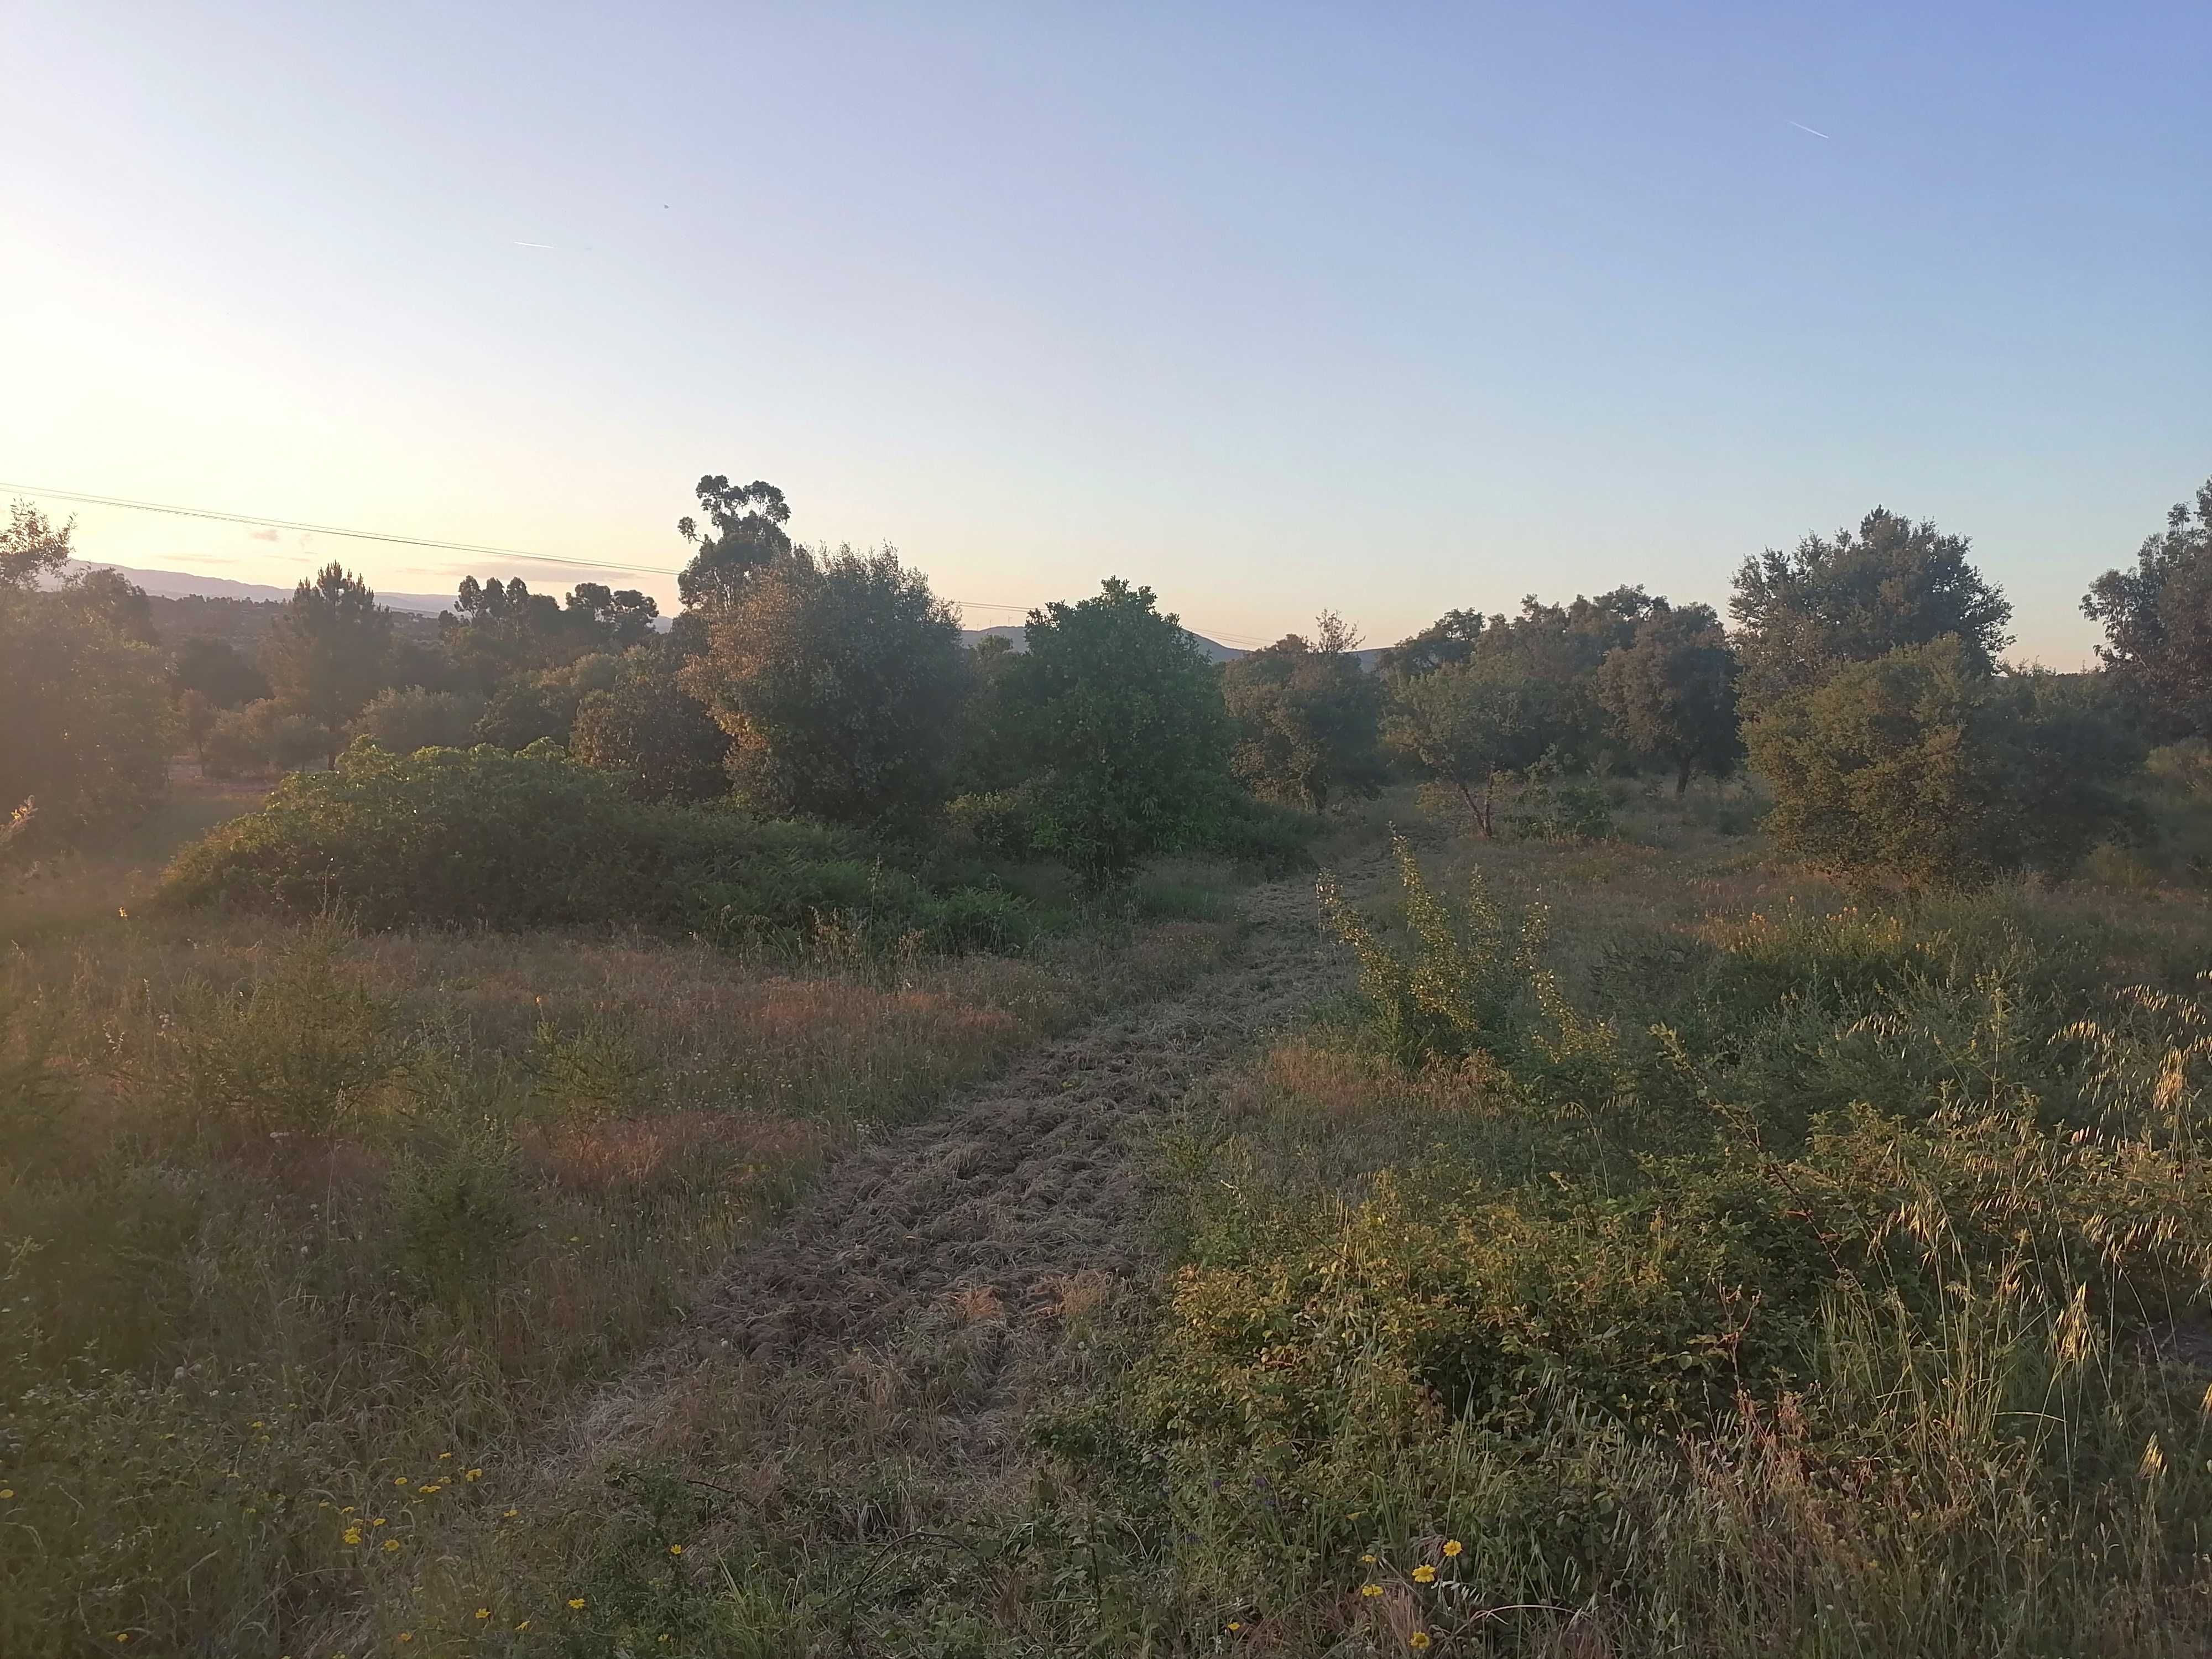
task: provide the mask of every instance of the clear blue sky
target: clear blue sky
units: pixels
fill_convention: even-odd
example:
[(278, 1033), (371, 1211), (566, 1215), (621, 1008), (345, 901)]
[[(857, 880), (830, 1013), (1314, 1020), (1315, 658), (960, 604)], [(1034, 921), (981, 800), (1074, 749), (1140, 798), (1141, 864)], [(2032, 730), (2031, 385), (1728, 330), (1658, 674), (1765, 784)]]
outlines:
[[(1242, 640), (1272, 638), (1331, 605), (1386, 641), (1457, 605), (1498, 608), (1630, 582), (1720, 604), (1740, 558), (1885, 504), (1964, 532), (2018, 604), (2021, 654), (2077, 663), (2092, 637), (2076, 600), (2212, 468), (2212, 5), (2021, 5), (878, 7), (36, 4), (0, 2), (0, 478), (662, 567), (681, 562), (672, 525), (707, 470), (781, 483), (805, 538), (895, 543), (951, 597), (1021, 605), (1081, 593), (1109, 572), (1150, 583), (1195, 627)], [(443, 589), (471, 561), (85, 509), (86, 556), (280, 581), (332, 555), (393, 589)]]

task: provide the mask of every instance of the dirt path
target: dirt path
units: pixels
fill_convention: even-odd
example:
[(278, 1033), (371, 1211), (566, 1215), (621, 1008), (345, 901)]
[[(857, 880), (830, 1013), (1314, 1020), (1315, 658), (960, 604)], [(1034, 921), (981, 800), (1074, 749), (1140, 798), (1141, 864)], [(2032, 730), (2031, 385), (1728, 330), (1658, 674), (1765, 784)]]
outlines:
[(1112, 1297), (1145, 1271), (1146, 1207), (1140, 1128), (1341, 988), (1349, 977), (1344, 953), (1321, 933), (1311, 879), (1301, 876), (1248, 890), (1243, 905), (1248, 926), (1234, 960), (1173, 997), (1133, 1009), (1041, 1046), (928, 1121), (860, 1147), (833, 1167), (787, 1225), (738, 1259), (690, 1321), (685, 1338), (594, 1409), (584, 1437), (600, 1450), (762, 1470), (880, 1456), (890, 1444), (969, 1486), (1007, 1463), (1027, 1394), (1057, 1365), (1067, 1315)]

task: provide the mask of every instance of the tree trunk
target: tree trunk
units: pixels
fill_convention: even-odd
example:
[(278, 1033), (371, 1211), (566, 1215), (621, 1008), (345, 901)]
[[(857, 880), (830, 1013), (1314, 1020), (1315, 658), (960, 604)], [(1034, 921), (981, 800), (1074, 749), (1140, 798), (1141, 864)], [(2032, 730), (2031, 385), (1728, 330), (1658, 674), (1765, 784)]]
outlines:
[(1676, 794), (1679, 799), (1685, 795), (1692, 771), (1692, 762), (1685, 757), (1679, 765)]

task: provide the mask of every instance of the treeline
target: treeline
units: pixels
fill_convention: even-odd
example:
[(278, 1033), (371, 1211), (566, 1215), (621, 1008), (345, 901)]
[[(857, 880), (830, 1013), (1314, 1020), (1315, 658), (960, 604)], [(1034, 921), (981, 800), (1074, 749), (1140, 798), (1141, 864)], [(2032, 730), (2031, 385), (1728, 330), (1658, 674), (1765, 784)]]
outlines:
[(1091, 599), (1032, 612), (1020, 651), (997, 639), (965, 650), (955, 614), (897, 556), (795, 544), (781, 489), (702, 477), (672, 626), (644, 593), (585, 582), (558, 599), (516, 580), (465, 579), (433, 639), (404, 636), (366, 583), (335, 563), (299, 586), (251, 658), (222, 640), (195, 636), (163, 659), (143, 594), (112, 572), (61, 580), (70, 532), (18, 502), (0, 550), (0, 633), (16, 718), (0, 738), (0, 797), (36, 802), (38, 836), (63, 837), (141, 807), (161, 789), (170, 747), (187, 744), (213, 775), (325, 765), (362, 737), (387, 750), (553, 744), (642, 802), (733, 800), (762, 817), (805, 817), (898, 837), (949, 817), (996, 853), (1054, 856), (1103, 879), (1162, 849), (1255, 833), (1252, 796), (1318, 812), (1407, 774), (1422, 778), (1480, 835), (1595, 826), (1588, 779), (1631, 774), (1726, 779), (1747, 763), (1773, 790), (1771, 826), (1784, 850), (1823, 867), (1955, 883), (2026, 866), (2062, 872), (2137, 817), (2121, 787), (2144, 758), (2140, 734), (2189, 738), (2212, 728), (2212, 555), (2206, 548), (2212, 483), (2084, 601), (2107, 631), (2103, 674), (2069, 677), (2004, 668), (2011, 605), (1971, 563), (1967, 540), (1877, 507), (1857, 527), (1743, 562), (1729, 612), (1624, 588), (1560, 605), (1528, 599), (1515, 616), (1455, 610), (1362, 669), (1358, 633), (1339, 617), (1218, 668), (1146, 590), (1111, 580)]

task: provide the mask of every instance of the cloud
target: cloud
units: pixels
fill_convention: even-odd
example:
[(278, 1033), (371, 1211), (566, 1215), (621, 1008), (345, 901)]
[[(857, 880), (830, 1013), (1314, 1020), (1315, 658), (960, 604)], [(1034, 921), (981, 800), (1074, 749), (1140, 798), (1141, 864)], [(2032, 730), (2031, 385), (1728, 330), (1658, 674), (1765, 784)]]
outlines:
[(273, 543), (277, 542), (280, 538), (279, 532), (274, 529), (255, 530), (249, 532), (249, 538), (258, 541)]

